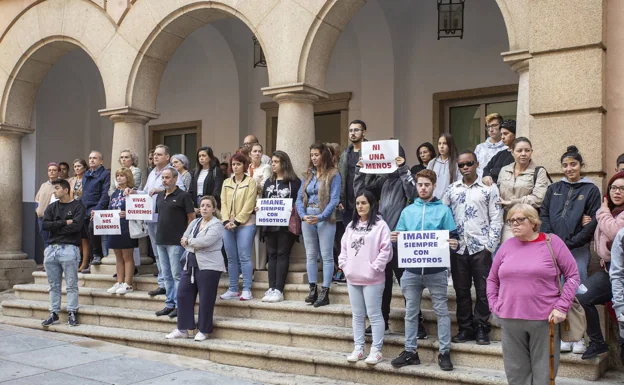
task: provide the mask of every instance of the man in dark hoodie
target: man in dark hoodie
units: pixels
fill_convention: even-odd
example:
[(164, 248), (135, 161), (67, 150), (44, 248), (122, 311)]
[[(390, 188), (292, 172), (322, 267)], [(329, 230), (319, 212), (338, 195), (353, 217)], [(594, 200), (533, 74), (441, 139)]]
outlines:
[(81, 233), (86, 214), (86, 209), (80, 201), (73, 200), (69, 195), (70, 183), (63, 179), (58, 179), (50, 183), (54, 186), (54, 196), (58, 200), (48, 206), (44, 214), (42, 225), (43, 229), (49, 231), (49, 245), (44, 252), (44, 264), (50, 288), (50, 316), (41, 323), (45, 327), (59, 323), (59, 313), (61, 309), (61, 289), (63, 273), (65, 274), (67, 297), (68, 325), (73, 326), (79, 325), (76, 316), (78, 308), (78, 267), (81, 260), (80, 252), (81, 240)]
[(340, 202), (337, 208), (342, 211), (343, 222), (345, 226), (352, 220), (353, 212), (355, 205), (355, 198), (354, 183), (356, 165), (359, 161), (361, 156), (361, 148), (362, 142), (366, 140), (365, 137), (367, 128), (365, 122), (358, 120), (353, 120), (349, 126), (349, 137), (351, 144), (345, 149), (338, 162), (338, 167), (341, 177), (342, 183), (341, 187)]
[(482, 181), (485, 185), (489, 186), (497, 183), (498, 177), (500, 172), (503, 167), (514, 162), (511, 148), (516, 136), (516, 120), (504, 120), (501, 126), (501, 140), (507, 147), (507, 148), (495, 154), (483, 169)]
[[(454, 370), (450, 355), (451, 321), (448, 309), (448, 267), (434, 267), (432, 268), (406, 268), (401, 280), (401, 289), (406, 300), (405, 327), (405, 349), (398, 357), (391, 361), (393, 367), (398, 368), (408, 365), (419, 365), (420, 361), (417, 351), (417, 342), (418, 318), (423, 290), (427, 288), (430, 293), (434, 311), (437, 317), (439, 346), (438, 364), (442, 370), (447, 371)], [(437, 178), (435, 172), (428, 170), (422, 170), (416, 176), (416, 187), (418, 195), (414, 202), (402, 211), (395, 231), (391, 232), (391, 240), (396, 244), (400, 231), (445, 230), (449, 230), (449, 245), (452, 251), (457, 251), (459, 246), (458, 235), (451, 210), (433, 195)]]

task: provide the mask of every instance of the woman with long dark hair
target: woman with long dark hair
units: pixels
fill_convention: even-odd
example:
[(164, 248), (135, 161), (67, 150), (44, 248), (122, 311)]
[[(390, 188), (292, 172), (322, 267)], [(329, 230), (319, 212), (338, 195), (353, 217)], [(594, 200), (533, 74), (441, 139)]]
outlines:
[(217, 202), (217, 208), (221, 209), (221, 191), (224, 179), (219, 160), (215, 155), (211, 147), (203, 146), (197, 152), (197, 159), (196, 168), (193, 173), (189, 190), (196, 208), (196, 214), (199, 214), (199, 200), (204, 196), (209, 195), (214, 196)]
[(428, 165), (431, 161), (437, 157), (437, 155), (434, 146), (430, 142), (426, 142), (417, 147), (416, 153), (418, 160), (419, 164), (412, 167), (410, 171), (412, 175), (416, 175), (420, 171), (426, 169)]
[[(283, 294), (286, 278), (288, 273), (290, 254), (295, 241), (299, 234), (291, 233), (288, 226), (265, 226), (261, 228), (261, 233), (266, 243), (268, 258), (269, 289), (262, 298), (262, 302), (280, 302), (284, 300)], [(278, 199), (293, 198), (293, 210), (296, 210), (295, 204), (301, 184), (300, 180), (294, 170), (290, 159), (287, 153), (278, 150), (273, 153), (271, 165), (272, 174), (264, 184), (262, 191), (262, 198), (274, 198)]]
[(437, 199), (442, 199), (446, 190), (450, 184), (461, 179), (462, 177), (457, 166), (457, 162), (458, 154), (452, 135), (448, 133), (442, 133), (438, 140), (438, 148), (439, 156), (430, 161), (426, 168), (433, 171), (435, 171), (437, 178), (437, 183), (433, 194)]
[(381, 309), (382, 298), (385, 285), (385, 267), (392, 257), (392, 246), (389, 227), (378, 213), (378, 207), (377, 200), (370, 191), (364, 190), (356, 199), (352, 222), (347, 227), (341, 243), (341, 253), (339, 257), (339, 266), (343, 271), (347, 279), (349, 297), (352, 309), (352, 325), (354, 336), (354, 351), (347, 357), (347, 361), (356, 362), (364, 358), (365, 336), (365, 322), (367, 314), (370, 321), (373, 340), (370, 353), (364, 362), (373, 365), (382, 360), (381, 350), (383, 343), (385, 327)]
[[(310, 288), (309, 295), (305, 298), (305, 302), (314, 304), (314, 307), (329, 305), (329, 293), (334, 268), (333, 257), (333, 245), (336, 228), (336, 208), (340, 200), (341, 176), (334, 164), (331, 152), (325, 144), (318, 142), (310, 146), (310, 159), (307, 172), (304, 177), (303, 185), (299, 192), (296, 205), (298, 213), (302, 220), (302, 230), (306, 252), (307, 262), (307, 271)], [(323, 263), (323, 281), (320, 295), (317, 291), (317, 283), (318, 275), (317, 258), (320, 253)]]

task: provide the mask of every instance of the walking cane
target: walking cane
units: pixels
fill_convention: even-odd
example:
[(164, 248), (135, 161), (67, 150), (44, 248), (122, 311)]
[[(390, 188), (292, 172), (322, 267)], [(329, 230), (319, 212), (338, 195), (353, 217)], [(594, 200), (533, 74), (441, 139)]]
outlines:
[(550, 364), (550, 385), (555, 385), (555, 375), (554, 354), (554, 331), (555, 325), (553, 321), (552, 320), (549, 324), (550, 344), (550, 359), (549, 357)]

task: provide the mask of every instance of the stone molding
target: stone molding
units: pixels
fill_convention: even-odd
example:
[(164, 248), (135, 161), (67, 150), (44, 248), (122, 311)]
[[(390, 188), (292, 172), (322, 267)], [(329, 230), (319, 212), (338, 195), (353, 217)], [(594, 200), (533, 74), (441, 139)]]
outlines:
[(530, 54), (528, 49), (521, 50), (511, 51), (501, 53), (504, 62), (510, 65), (511, 69), (519, 74), (529, 70), (530, 61), (534, 57)]
[(0, 123), (0, 135), (11, 136), (17, 136), (22, 137), (28, 134), (31, 134), (35, 132), (35, 129), (28, 127), (23, 127), (15, 125), (4, 123)]
[(268, 96), (273, 96), (275, 97), (280, 94), (305, 95), (312, 95), (316, 97), (316, 99), (325, 99), (329, 98), (329, 93), (321, 89), (312, 86), (303, 82), (296, 83), (276, 86), (264, 87), (263, 89), (262, 87), (263, 95)]
[(129, 106), (120, 107), (107, 109), (103, 109), (98, 111), (102, 117), (108, 117), (115, 123), (119, 122), (136, 123), (146, 124), (148, 122), (153, 119), (157, 119), (160, 115), (159, 113), (151, 112), (133, 108)]

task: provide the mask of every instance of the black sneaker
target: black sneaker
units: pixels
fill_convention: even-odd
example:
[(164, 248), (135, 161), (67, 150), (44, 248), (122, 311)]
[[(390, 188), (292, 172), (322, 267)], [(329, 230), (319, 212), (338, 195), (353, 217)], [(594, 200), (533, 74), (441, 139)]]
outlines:
[(400, 368), (409, 365), (420, 365), (420, 360), (417, 352), (410, 352), (404, 350), (399, 356), (391, 361), (391, 365), (396, 368)]
[(474, 333), (461, 330), (463, 331), (459, 331), (459, 333), (453, 337), (452, 337), (451, 341), (454, 343), (464, 343), (468, 341), (475, 340), (475, 338)]
[(156, 289), (148, 292), (148, 295), (153, 297), (154, 296), (161, 295), (165, 295), (166, 293), (166, 289), (164, 288), (160, 288), (160, 287)]
[(42, 326), (47, 327), (51, 325), (55, 325), (60, 323), (59, 318), (57, 313), (51, 312), (48, 318), (43, 321), (42, 322)]
[(102, 257), (100, 256), (94, 256), (93, 261), (92, 259), (91, 265), (100, 265), (102, 264), (101, 259), (102, 261)]
[(451, 361), (450, 353), (446, 352), (448, 353), (442, 353), (438, 355), (438, 363), (442, 371), (452, 371), (453, 369), (453, 365)]
[(422, 340), (427, 339), (428, 335), (425, 327), (423, 321), (420, 321), (418, 325), (417, 339), (418, 339)]
[(170, 313), (167, 315), (171, 318), (176, 318), (177, 316), (177, 308), (173, 308), (175, 309)]
[(478, 345), (489, 345), (490, 341), (489, 336), (484, 327), (478, 327), (477, 329), (475, 338)]
[(586, 350), (583, 354), (581, 358), (584, 360), (587, 360), (592, 359), (596, 357), (600, 354), (608, 352), (608, 345), (604, 342), (598, 342), (590, 341), (590, 343)]
[(73, 327), (79, 325), (79, 323), (77, 319), (76, 312), (68, 312), (68, 325)]
[[(365, 335), (368, 336), (372, 336), (372, 329), (370, 325), (365, 329)], [(384, 334), (386, 335), (390, 334), (390, 330), (388, 325), (386, 325), (385, 328)]]
[[(176, 311), (176, 308), (170, 308), (166, 307), (161, 310), (154, 313), (156, 314), (154, 315), (159, 316), (169, 315), (173, 312)], [(177, 315), (177, 312), (176, 313)]]

